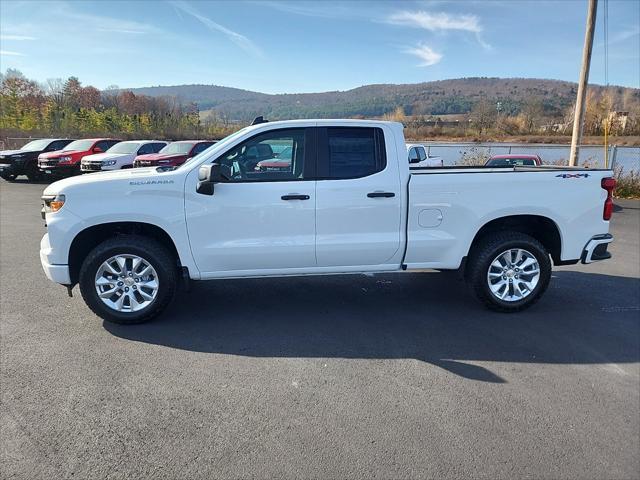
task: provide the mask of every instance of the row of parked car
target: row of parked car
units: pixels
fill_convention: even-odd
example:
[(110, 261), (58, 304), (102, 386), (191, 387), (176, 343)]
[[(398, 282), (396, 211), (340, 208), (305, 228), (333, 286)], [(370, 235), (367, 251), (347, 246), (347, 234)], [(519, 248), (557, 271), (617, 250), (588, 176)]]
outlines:
[(84, 173), (139, 167), (151, 167), (155, 166), (172, 167), (178, 166), (213, 145), (216, 141), (206, 140), (191, 140), (170, 142), (155, 140), (141, 140), (125, 141), (109, 138), (94, 138), (92, 139), (40, 139), (31, 141), (18, 150), (8, 150), (0, 151), (0, 177), (13, 182), (18, 175), (25, 175), (31, 180), (36, 180), (44, 176), (63, 177)]
[[(124, 141), (110, 138), (74, 139), (42, 139), (31, 141), (20, 149), (0, 151), (0, 177), (12, 181), (19, 175), (27, 175), (30, 180), (36, 180), (44, 175), (59, 178), (84, 173), (139, 167), (176, 167), (210, 147), (217, 142), (210, 140), (191, 140), (170, 142), (155, 140), (140, 140)], [(291, 146), (275, 153), (271, 150), (264, 152), (257, 150), (246, 154), (254, 158), (255, 171), (285, 171), (290, 169), (291, 157)], [(410, 143), (406, 145), (410, 167), (443, 167), (444, 163), (441, 157), (428, 155), (428, 151), (423, 144)], [(497, 155), (490, 158), (485, 167), (538, 166), (542, 164), (540, 156), (518, 154), (516, 155)]]

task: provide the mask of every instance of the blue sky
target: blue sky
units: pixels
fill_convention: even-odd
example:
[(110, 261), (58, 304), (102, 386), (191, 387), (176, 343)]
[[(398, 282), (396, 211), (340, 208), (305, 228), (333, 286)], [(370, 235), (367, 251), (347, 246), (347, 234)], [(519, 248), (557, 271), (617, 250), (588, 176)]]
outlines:
[[(586, 20), (586, 0), (519, 1), (357, 1), (353, 2), (260, 0), (243, 2), (207, 1), (14, 1), (0, 1), (0, 69), (15, 68), (40, 81), (58, 77), (78, 76), (83, 84), (102, 88), (114, 84), (124, 87), (197, 83), (214, 84), (272, 93), (284, 93), (343, 90), (374, 83), (411, 83), (451, 78), (481, 76), (550, 78), (577, 81)], [(640, 88), (640, 0), (609, 0), (609, 83)], [(590, 82), (603, 84), (605, 79), (603, 35), (604, 1), (600, 0)]]

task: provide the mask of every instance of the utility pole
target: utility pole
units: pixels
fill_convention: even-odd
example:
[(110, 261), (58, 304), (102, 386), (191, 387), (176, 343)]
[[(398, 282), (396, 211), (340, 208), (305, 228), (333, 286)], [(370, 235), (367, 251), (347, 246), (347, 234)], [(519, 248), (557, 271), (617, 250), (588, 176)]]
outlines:
[(587, 86), (589, 73), (596, 19), (597, 5), (597, 0), (589, 0), (585, 39), (583, 48), (582, 65), (579, 81), (574, 117), (571, 147), (569, 162), (569, 166), (575, 166), (578, 161), (578, 151), (583, 131), (583, 124)]

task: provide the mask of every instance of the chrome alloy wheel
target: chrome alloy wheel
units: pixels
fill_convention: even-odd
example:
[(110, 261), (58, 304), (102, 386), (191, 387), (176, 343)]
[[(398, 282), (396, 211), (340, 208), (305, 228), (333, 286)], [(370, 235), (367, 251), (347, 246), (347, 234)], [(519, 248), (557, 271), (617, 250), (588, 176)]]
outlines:
[(149, 306), (157, 296), (159, 285), (158, 273), (149, 262), (143, 258), (132, 254), (115, 255), (102, 263), (96, 272), (95, 281), (95, 289), (102, 302), (110, 308), (119, 312), (134, 312), (139, 311)]
[(540, 276), (540, 267), (535, 256), (526, 250), (515, 248), (501, 253), (491, 262), (487, 274), (487, 280), (489, 288), (494, 296), (500, 300), (510, 302), (515, 302), (524, 299), (532, 293), (538, 283)]

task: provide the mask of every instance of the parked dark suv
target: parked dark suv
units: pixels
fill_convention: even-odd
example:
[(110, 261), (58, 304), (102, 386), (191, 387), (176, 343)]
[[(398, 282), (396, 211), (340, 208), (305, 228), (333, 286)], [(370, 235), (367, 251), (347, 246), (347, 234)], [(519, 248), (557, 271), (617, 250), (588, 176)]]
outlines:
[(29, 142), (18, 150), (8, 150), (0, 151), (0, 177), (6, 180), (11, 181), (15, 180), (18, 175), (26, 175), (31, 181), (35, 181), (40, 177), (41, 173), (38, 168), (38, 156), (43, 153), (61, 150), (74, 139), (40, 139)]

